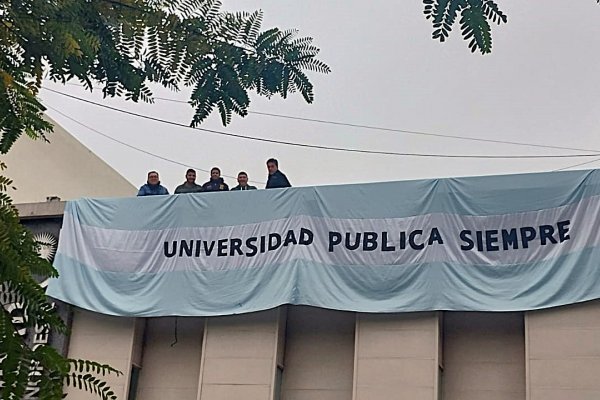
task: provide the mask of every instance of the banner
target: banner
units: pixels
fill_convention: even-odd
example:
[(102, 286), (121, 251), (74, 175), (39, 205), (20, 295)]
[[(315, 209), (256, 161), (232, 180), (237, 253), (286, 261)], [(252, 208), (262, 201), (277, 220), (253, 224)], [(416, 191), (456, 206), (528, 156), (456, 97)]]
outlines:
[(482, 311), (513, 311), (546, 308), (600, 298), (600, 171), (581, 171), (264, 190), (112, 199), (83, 199), (67, 203), (55, 263), (61, 277), (50, 281), (48, 295), (92, 311), (121, 316), (205, 316), (235, 314), (269, 309), (284, 304), (301, 304), (341, 310), (378, 313), (441, 310)]

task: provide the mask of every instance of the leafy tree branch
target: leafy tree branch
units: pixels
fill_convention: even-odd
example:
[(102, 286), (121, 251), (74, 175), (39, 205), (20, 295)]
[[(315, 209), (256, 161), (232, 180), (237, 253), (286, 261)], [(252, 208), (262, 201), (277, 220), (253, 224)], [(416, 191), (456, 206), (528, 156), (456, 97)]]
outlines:
[(285, 98), (296, 91), (309, 103), (314, 100), (314, 89), (306, 71), (328, 73), (331, 69), (316, 57), (319, 51), (310, 37), (299, 37), (296, 30), (262, 29), (262, 12), (223, 12), (219, 0), (98, 0), (92, 1), (70, 0), (51, 1), (41, 0), (0, 0), (0, 109), (7, 110), (6, 116), (0, 119), (0, 153), (6, 152), (23, 131), (34, 139), (50, 131), (50, 125), (41, 118), (44, 108), (36, 96), (44, 77), (64, 83), (72, 79), (81, 81), (90, 92), (94, 82), (102, 83), (104, 96), (121, 96), (134, 101), (153, 101), (149, 84), (156, 83), (173, 90), (191, 88), (190, 103), (195, 110), (191, 125), (199, 125), (216, 107), (224, 124), (229, 124), (233, 115), (246, 116), (250, 103), (250, 91), (268, 97), (279, 95)]
[[(507, 23), (508, 17), (498, 6), (499, 1), (489, 0), (423, 0), (425, 17), (432, 22), (432, 38), (441, 42), (445, 41), (449, 36), (458, 18), (458, 22), (463, 39), (468, 43), (468, 48), (473, 52), (478, 51), (482, 54), (492, 53), (492, 35), (491, 28), (493, 24), (499, 25)], [(595, 1), (600, 5), (600, 0)]]

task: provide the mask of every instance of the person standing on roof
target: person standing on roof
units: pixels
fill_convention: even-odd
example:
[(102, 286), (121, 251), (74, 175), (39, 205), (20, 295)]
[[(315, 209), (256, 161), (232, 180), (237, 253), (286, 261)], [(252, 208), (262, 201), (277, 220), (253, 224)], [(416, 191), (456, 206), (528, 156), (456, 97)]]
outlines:
[(270, 158), (266, 163), (269, 175), (265, 189), (280, 188), (286, 188), (292, 186), (284, 173), (281, 172), (278, 167), (278, 162), (275, 158)]
[(210, 172), (211, 176), (210, 180), (202, 185), (202, 192), (226, 191), (230, 191), (228, 186), (220, 175), (222, 173), (218, 167), (213, 167)]
[(242, 171), (240, 172), (239, 172), (237, 177), (238, 185), (232, 188), (231, 191), (246, 190), (254, 190), (258, 189), (254, 186), (248, 185), (248, 176), (246, 172)]
[(175, 194), (193, 193), (202, 192), (202, 186), (195, 183), (196, 177), (196, 170), (189, 168), (186, 173), (186, 181), (175, 189)]
[(147, 177), (147, 183), (141, 186), (138, 192), (137, 196), (167, 195), (169, 194), (168, 190), (160, 184), (159, 175), (157, 171), (149, 171)]

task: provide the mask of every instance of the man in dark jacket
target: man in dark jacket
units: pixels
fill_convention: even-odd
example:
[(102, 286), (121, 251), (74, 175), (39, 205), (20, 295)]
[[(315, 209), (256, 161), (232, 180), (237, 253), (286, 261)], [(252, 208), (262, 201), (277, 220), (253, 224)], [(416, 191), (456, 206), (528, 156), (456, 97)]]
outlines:
[(195, 183), (196, 177), (196, 171), (193, 169), (188, 169), (186, 173), (186, 181), (175, 189), (175, 194), (193, 193), (202, 192), (202, 186)]
[(168, 190), (160, 184), (159, 175), (157, 171), (149, 171), (147, 177), (147, 183), (141, 186), (138, 192), (137, 196), (165, 195), (169, 194)]
[(278, 168), (278, 162), (275, 158), (271, 158), (266, 162), (269, 175), (265, 189), (292, 187), (290, 183), (286, 176)]
[(232, 191), (245, 190), (254, 190), (258, 189), (254, 186), (248, 185), (248, 176), (246, 172), (242, 171), (240, 172), (239, 172), (237, 177), (238, 185), (234, 187), (231, 189)]
[(211, 170), (211, 179), (207, 182), (202, 185), (202, 191), (205, 192), (224, 191), (228, 191), (229, 189), (228, 185), (224, 181), (220, 176), (220, 169), (217, 167), (213, 167)]

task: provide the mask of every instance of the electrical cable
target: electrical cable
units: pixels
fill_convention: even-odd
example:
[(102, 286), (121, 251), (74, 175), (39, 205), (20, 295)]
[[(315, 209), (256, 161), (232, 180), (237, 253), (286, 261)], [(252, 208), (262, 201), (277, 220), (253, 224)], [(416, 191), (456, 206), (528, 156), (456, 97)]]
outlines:
[[(415, 135), (451, 139), (489, 143), (512, 145), (561, 150), (567, 150), (593, 152), (600, 152), (600, 150), (596, 150), (561, 146), (530, 143), (471, 137), (456, 135), (451, 135), (420, 131), (383, 127), (371, 125), (359, 124), (311, 118), (294, 116), (282, 114), (262, 112), (249, 110), (248, 113), (257, 115), (316, 123), (350, 127), (371, 130), (383, 131), (393, 133)], [(187, 101), (163, 97), (154, 96), (153, 99), (163, 101), (185, 104), (189, 104)], [(67, 82), (68, 85), (83, 87), (83, 85), (72, 82)], [(95, 88), (101, 90), (102, 87), (95, 86)]]
[[(193, 169), (205, 172), (210, 173), (210, 170), (205, 169), (195, 166), (179, 162), (145, 150), (129, 144), (104, 133), (81, 122), (60, 111), (51, 105), (45, 104), (45, 108), (46, 107), (50, 109), (75, 123), (87, 129), (112, 141), (142, 153), (159, 159), (168, 162), (187, 168), (193, 168)], [(237, 177), (232, 176), (224, 174), (222, 176), (228, 178), (237, 179)], [(249, 182), (260, 184), (265, 184), (265, 182), (261, 182), (249, 180)]]
[(552, 172), (556, 172), (565, 170), (576, 167), (593, 163), (600, 161), (600, 157), (596, 159), (576, 164), (565, 167), (560, 168), (558, 169), (552, 170)]
[[(85, 128), (110, 140), (144, 154), (181, 166), (188, 168), (193, 168), (197, 170), (209, 173), (211, 171), (196, 166), (185, 164), (142, 149), (119, 140), (77, 120), (49, 105), (45, 104), (46, 107), (50, 109), (75, 123)], [(552, 170), (551, 172), (556, 172), (566, 170), (580, 166), (594, 163), (600, 161), (600, 158)], [(248, 181), (250, 182), (258, 184), (263, 184), (265, 183), (252, 180)], [(236, 179), (236, 177), (224, 174), (222, 175), (229, 178)]]
[(292, 146), (296, 147), (345, 152), (394, 156), (406, 156), (436, 158), (457, 158), (480, 159), (533, 159), (566, 158), (595, 157), (600, 156), (600, 153), (588, 154), (572, 154), (550, 155), (463, 155), (424, 153), (415, 153), (401, 152), (381, 151), (316, 145), (257, 137), (197, 127), (191, 127), (188, 125), (117, 108), (48, 88), (42, 87), (43, 89), (59, 95), (107, 109), (125, 114), (166, 124), (223, 136), (268, 143)]
[(178, 316), (175, 316), (174, 325), (174, 340), (170, 345), (170, 347), (174, 347), (178, 342)]

